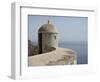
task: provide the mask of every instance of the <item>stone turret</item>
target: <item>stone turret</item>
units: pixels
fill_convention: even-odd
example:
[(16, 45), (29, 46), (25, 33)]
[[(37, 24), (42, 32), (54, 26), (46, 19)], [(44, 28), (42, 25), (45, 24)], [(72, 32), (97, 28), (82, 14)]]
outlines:
[(53, 26), (49, 20), (48, 19), (48, 23), (41, 26), (38, 32), (38, 36), (39, 50), (40, 55), (41, 53), (45, 53), (49, 51), (50, 50), (54, 49), (54, 48), (58, 47), (58, 33), (57, 29)]

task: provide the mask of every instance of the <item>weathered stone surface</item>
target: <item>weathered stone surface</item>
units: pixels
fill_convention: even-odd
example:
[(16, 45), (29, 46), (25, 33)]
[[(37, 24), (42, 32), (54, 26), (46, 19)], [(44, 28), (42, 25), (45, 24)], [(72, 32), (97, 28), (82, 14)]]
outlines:
[(29, 57), (28, 60), (28, 65), (31, 66), (42, 66), (55, 65), (68, 65), (77, 64), (77, 59), (76, 52), (75, 51), (71, 49), (61, 48), (56, 48), (56, 50), (52, 51), (51, 52), (38, 55)]

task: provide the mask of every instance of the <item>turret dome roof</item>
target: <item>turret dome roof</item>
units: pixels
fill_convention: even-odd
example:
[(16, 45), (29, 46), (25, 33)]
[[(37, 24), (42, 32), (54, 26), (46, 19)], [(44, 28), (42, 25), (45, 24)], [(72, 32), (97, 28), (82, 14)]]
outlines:
[(41, 26), (38, 32), (39, 33), (58, 33), (57, 29), (51, 24), (49, 20), (48, 19), (48, 23)]

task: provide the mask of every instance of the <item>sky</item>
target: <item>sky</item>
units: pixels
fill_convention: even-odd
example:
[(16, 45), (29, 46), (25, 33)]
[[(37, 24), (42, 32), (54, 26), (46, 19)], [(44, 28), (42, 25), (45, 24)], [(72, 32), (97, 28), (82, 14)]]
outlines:
[(58, 30), (59, 34), (59, 42), (76, 42), (85, 41), (85, 43), (88, 39), (87, 36), (88, 38), (87, 34), (88, 36), (88, 18), (86, 17), (76, 17), (72, 16), (74, 17), (66, 16), (50, 16), (34, 15), (29, 15), (28, 18), (28, 39), (32, 41), (33, 42), (37, 42), (38, 40), (38, 31), (41, 26), (41, 25), (46, 24), (47, 24), (48, 20), (50, 20), (51, 24), (53, 24), (56, 29)]

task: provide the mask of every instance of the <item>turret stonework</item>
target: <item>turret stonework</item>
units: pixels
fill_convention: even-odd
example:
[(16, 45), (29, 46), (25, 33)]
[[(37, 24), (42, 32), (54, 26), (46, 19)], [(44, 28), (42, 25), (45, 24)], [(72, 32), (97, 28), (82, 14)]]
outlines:
[(53, 49), (57, 47), (58, 47), (58, 32), (56, 28), (51, 24), (49, 20), (48, 19), (48, 23), (41, 26), (38, 32), (38, 36), (39, 50), (39, 54), (48, 52)]

